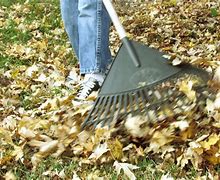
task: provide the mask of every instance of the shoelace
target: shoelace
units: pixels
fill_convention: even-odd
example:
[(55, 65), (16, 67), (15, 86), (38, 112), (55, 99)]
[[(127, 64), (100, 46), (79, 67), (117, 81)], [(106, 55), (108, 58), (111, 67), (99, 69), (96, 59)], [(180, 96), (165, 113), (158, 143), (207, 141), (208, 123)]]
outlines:
[(93, 78), (89, 77), (91, 78), (89, 78), (85, 81), (82, 82), (81, 87), (77, 96), (79, 100), (80, 99), (83, 100), (87, 98), (92, 91), (98, 90), (100, 86), (99, 85), (98, 81), (97, 81)]

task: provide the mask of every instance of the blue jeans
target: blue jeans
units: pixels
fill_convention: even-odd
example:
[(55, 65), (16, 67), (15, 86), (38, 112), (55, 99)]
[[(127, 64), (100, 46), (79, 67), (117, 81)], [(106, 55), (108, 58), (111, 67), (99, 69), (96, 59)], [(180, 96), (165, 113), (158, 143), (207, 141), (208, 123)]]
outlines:
[(61, 13), (64, 24), (64, 26), (71, 44), (78, 59), (80, 64), (80, 74), (93, 73), (104, 73), (107, 67), (111, 60), (111, 56), (109, 46), (109, 30), (111, 22), (110, 18), (101, 0), (60, 0), (61, 6)]

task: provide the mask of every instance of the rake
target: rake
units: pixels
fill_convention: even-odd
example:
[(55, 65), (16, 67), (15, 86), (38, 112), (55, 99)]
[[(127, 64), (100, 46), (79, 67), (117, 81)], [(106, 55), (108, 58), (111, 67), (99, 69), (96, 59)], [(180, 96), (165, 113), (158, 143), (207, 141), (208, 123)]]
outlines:
[[(112, 123), (124, 118), (129, 114), (133, 115), (143, 114), (152, 122), (158, 121), (174, 115), (188, 111), (198, 105), (203, 107), (205, 101), (203, 101), (211, 95), (207, 83), (211, 77), (209, 73), (202, 69), (200, 69), (189, 64), (183, 64), (176, 66), (172, 66), (170, 62), (165, 58), (163, 53), (138, 42), (128, 39), (125, 31), (110, 0), (102, 0), (110, 16), (122, 42), (122, 44), (113, 62), (102, 86), (100, 90), (97, 98), (92, 108), (82, 125), (82, 128), (91, 126), (96, 127), (97, 125), (102, 126), (111, 125)], [(186, 80), (191, 80), (192, 82), (196, 82), (192, 88), (196, 95), (193, 100), (188, 97), (187, 94), (179, 90), (179, 86), (176, 85)]]

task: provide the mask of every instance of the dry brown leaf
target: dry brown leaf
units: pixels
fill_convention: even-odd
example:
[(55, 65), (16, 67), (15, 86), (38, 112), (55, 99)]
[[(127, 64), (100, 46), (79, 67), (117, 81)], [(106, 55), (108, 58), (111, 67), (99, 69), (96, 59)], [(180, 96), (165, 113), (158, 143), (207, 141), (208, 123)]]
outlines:
[(165, 145), (173, 141), (174, 138), (173, 134), (173, 130), (171, 130), (164, 128), (166, 129), (159, 130), (154, 132), (151, 139), (150, 140), (150, 144), (149, 148), (145, 149), (147, 150), (147, 152), (153, 151), (155, 153), (160, 152), (160, 148), (161, 148)]
[(116, 139), (113, 140), (108, 142), (108, 146), (110, 150), (111, 154), (112, 155), (114, 159), (119, 160), (123, 157), (123, 146), (120, 141), (116, 138)]
[(213, 79), (219, 83), (220, 83), (220, 66), (216, 69)]
[(93, 159), (97, 160), (98, 159), (105, 153), (109, 151), (108, 145), (105, 141), (105, 143), (101, 144), (98, 145), (93, 152), (89, 157), (89, 159)]
[(206, 141), (201, 141), (200, 143), (202, 147), (206, 150), (209, 150), (210, 149), (212, 145), (214, 145), (220, 140), (219, 135), (215, 134), (211, 134), (213, 135), (210, 135)]
[(137, 169), (139, 168), (138, 166), (127, 163), (120, 163), (117, 161), (115, 161), (113, 165), (115, 168), (118, 176), (120, 173), (122, 168), (122, 171), (123, 169), (125, 175), (131, 180), (136, 180), (136, 178), (134, 174), (131, 170)]
[(196, 99), (196, 92), (192, 89), (194, 84), (195, 83), (191, 80), (186, 80), (182, 81), (178, 84), (179, 88), (179, 90), (185, 94), (191, 101), (195, 101)]
[[(65, 34), (63, 26), (58, 22), (60, 18), (55, 17), (56, 28), (48, 22), (51, 8), (57, 8), (45, 3), (38, 3), (43, 13), (47, 14), (43, 19), (38, 17), (30, 23), (25, 20), (32, 10), (28, 1), (22, 4), (17, 3), (7, 8), (0, 8), (0, 27), (5, 29), (10, 28), (12, 22), (17, 25), (18, 36), (12, 37), (18, 39), (20, 33), (28, 33), (30, 37), (25, 44), (18, 40), (11, 42), (12, 38), (6, 43), (0, 43), (0, 55), (4, 58), (10, 57), (13, 61), (17, 60), (15, 64), (21, 60), (25, 65), (6, 64), (6, 68), (0, 70), (0, 77), (5, 77), (0, 83), (0, 163), (8, 170), (7, 162), (26, 161), (32, 151), (36, 152), (31, 160), (35, 168), (42, 159), (48, 156), (60, 157), (63, 152), (83, 163), (87, 163), (93, 165), (98, 162), (104, 163), (115, 158), (125, 160), (129, 163), (141, 156), (148, 156), (152, 153), (159, 154), (154, 160), (159, 164), (158, 158), (165, 160), (177, 161), (181, 168), (192, 163), (195, 169), (199, 171), (202, 165), (206, 163), (208, 169), (219, 162), (219, 155), (220, 144), (218, 130), (220, 126), (219, 120), (220, 116), (219, 111), (220, 104), (218, 92), (215, 99), (207, 99), (205, 108), (195, 112), (196, 102), (196, 94), (193, 89), (196, 82), (192, 79), (184, 79), (176, 85), (192, 101), (192, 105), (187, 104), (183, 106), (184, 116), (181, 111), (175, 114), (171, 113), (169, 106), (164, 111), (170, 118), (165, 118), (161, 123), (154, 115), (154, 110), (148, 111), (155, 123), (150, 125), (144, 117), (130, 117), (126, 120), (123, 116), (116, 128), (109, 129), (99, 128), (94, 131), (80, 132), (80, 126), (90, 108), (91, 104), (77, 106), (72, 103), (80, 80), (79, 68), (72, 65), (68, 60), (73, 59), (70, 43), (63, 43)], [(211, 17), (209, 8), (214, 5), (217, 9), (220, 6), (218, 2), (197, 1), (193, 2), (174, 0), (166, 1), (144, 2), (139, 0), (126, 3), (116, 2), (118, 10), (129, 37), (166, 53), (164, 57), (173, 60), (173, 65), (186, 62), (205, 68), (209, 72), (214, 72), (213, 86), (216, 92), (220, 89), (216, 84), (219, 80), (219, 65), (220, 56), (219, 41), (218, 37), (220, 32), (218, 17)], [(110, 34), (111, 51), (113, 55), (117, 53), (120, 45), (120, 41), (113, 27)], [(88, 160), (89, 155), (95, 152), (95, 148), (104, 142), (108, 142), (108, 148), (101, 147), (92, 160)], [(61, 172), (50, 172), (58, 177), (66, 178), (65, 173)], [(93, 103), (98, 94), (94, 94), (87, 99)], [(96, 174), (91, 174), (91, 178), (103, 178)], [(7, 38), (6, 34), (0, 33), (2, 39)], [(45, 28), (53, 28), (48, 31), (40, 31)], [(126, 171), (132, 178), (134, 174)], [(128, 164), (124, 169), (130, 170)], [(67, 81), (68, 73), (71, 80)], [(124, 149), (122, 143), (127, 145)], [(27, 151), (23, 151), (24, 145)], [(148, 147), (143, 151), (144, 146)]]
[(8, 171), (5, 175), (5, 177), (4, 175), (5, 180), (16, 180), (17, 179), (13, 172), (12, 171)]
[(130, 134), (135, 137), (142, 137), (146, 136), (149, 132), (150, 129), (149, 128), (147, 125), (148, 123), (148, 119), (144, 116), (139, 115), (135, 116), (132, 117), (131, 113), (127, 118), (125, 123), (125, 127)]

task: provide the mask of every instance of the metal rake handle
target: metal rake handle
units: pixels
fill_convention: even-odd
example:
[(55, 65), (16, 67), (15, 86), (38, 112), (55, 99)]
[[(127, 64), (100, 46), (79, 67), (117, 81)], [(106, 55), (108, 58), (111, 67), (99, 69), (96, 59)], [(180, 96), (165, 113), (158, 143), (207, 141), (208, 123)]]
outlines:
[(107, 11), (115, 27), (117, 32), (118, 32), (119, 36), (126, 48), (133, 62), (136, 67), (140, 67), (141, 65), (137, 54), (131, 42), (128, 38), (126, 34), (126, 32), (120, 21), (118, 16), (114, 8), (112, 2), (111, 4), (111, 0), (103, 0), (103, 2)]

